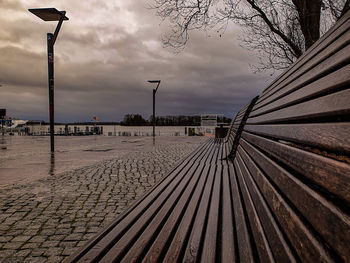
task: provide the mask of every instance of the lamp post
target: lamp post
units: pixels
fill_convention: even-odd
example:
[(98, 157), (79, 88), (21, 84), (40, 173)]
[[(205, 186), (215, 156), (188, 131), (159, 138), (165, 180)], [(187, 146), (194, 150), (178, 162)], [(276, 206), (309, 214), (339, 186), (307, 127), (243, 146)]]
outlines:
[(69, 20), (65, 15), (67, 11), (60, 11), (55, 8), (37, 8), (33, 9), (27, 9), (32, 13), (40, 18), (45, 21), (59, 21), (53, 34), (51, 33), (47, 33), (47, 46), (48, 68), (48, 77), (49, 99), (49, 105), (50, 127), (50, 142), (51, 152), (54, 152), (54, 45), (58, 35), (59, 31), (64, 20)]
[[(1, 131), (3, 137), (4, 135), (4, 118), (6, 115), (6, 109), (0, 109), (1, 125)], [(0, 86), (1, 88), (1, 84)]]
[[(4, 136), (4, 126), (3, 128), (4, 117), (6, 114), (6, 110), (4, 109), (0, 109), (1, 124), (1, 125), (2, 136)], [(0, 86), (1, 87), (2, 87), (1, 83)]]
[(150, 80), (147, 82), (152, 83), (157, 83), (157, 87), (154, 89), (153, 90), (153, 116), (152, 120), (153, 124), (153, 136), (155, 139), (155, 121), (156, 123), (155, 114), (155, 95), (157, 91), (157, 90), (159, 87), (161, 80)]

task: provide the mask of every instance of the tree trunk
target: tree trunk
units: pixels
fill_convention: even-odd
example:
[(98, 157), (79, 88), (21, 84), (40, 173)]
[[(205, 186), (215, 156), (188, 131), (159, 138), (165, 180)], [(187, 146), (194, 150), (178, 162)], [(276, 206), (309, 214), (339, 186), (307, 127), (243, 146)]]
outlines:
[(339, 18), (339, 19), (344, 15), (346, 15), (344, 14), (350, 10), (350, 1), (348, 0), (347, 0), (344, 5), (343, 9)]
[(321, 6), (322, 0), (292, 0), (295, 6), (299, 15), (299, 20), (302, 32), (304, 36), (305, 42), (305, 51), (315, 42), (319, 39), (320, 35), (320, 22)]

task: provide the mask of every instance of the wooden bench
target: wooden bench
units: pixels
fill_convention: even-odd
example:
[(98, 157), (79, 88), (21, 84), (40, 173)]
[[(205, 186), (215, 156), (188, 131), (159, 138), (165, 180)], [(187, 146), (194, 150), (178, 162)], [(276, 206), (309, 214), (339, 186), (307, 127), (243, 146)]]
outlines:
[(287, 71), (276, 80), (259, 96), (246, 105), (233, 119), (226, 139), (210, 139), (184, 160), (140, 199), (77, 253), (68, 258), (65, 262), (248, 262), (350, 262), (350, 68), (350, 11), (329, 32), (312, 47)]
[(234, 163), (253, 235), (258, 256), (263, 261), (292, 262), (298, 261), (317, 262), (321, 261), (332, 262), (350, 262), (350, 136), (350, 63), (350, 22), (348, 13), (327, 36), (317, 43), (289, 70), (275, 81), (262, 93), (249, 116), (243, 131)]

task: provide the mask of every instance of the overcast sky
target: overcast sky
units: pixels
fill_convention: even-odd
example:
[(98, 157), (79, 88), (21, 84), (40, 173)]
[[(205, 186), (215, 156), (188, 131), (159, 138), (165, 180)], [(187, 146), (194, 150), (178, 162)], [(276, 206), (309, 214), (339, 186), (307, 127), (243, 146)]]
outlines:
[(148, 119), (152, 111), (152, 85), (147, 83), (147, 79), (161, 79), (161, 84), (156, 97), (156, 115), (192, 115), (206, 113), (224, 114), (230, 117), (253, 97), (263, 90), (268, 84), (266, 76), (253, 74), (248, 65), (256, 62), (254, 56), (240, 47), (236, 37), (241, 33), (238, 28), (230, 26), (224, 36), (220, 37), (214, 33), (197, 32), (192, 34), (188, 45), (182, 53), (176, 54), (170, 49), (164, 49), (161, 42), (162, 35), (167, 32), (166, 24), (161, 22), (153, 10), (146, 8), (153, 0), (86, 0), (82, 1), (62, 0), (0, 0), (0, 85), (0, 108), (6, 108), (8, 116), (24, 119), (39, 120), (48, 120), (47, 56), (46, 51), (46, 33), (54, 31), (57, 22), (44, 22), (29, 12), (27, 8), (46, 7), (55, 7), (60, 10), (66, 10), (69, 21), (64, 22), (55, 45), (55, 122), (90, 121), (94, 115), (101, 121), (119, 121), (127, 113), (139, 113)]

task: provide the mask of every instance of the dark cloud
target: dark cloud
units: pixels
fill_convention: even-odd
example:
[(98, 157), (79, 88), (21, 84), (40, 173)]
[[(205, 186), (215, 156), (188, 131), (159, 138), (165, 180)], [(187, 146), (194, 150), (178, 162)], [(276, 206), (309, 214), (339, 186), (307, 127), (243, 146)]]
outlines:
[[(55, 6), (59, 9), (65, 9), (70, 20), (64, 23), (55, 46), (55, 104), (57, 121), (80, 121), (89, 120), (96, 115), (103, 121), (121, 120), (126, 113), (140, 113), (147, 118), (151, 115), (152, 99), (152, 85), (146, 82), (149, 79), (162, 79), (157, 98), (157, 115), (189, 115), (205, 113), (217, 113), (231, 116), (266, 86), (266, 77), (252, 74), (248, 65), (256, 62), (255, 58), (248, 55), (237, 43), (235, 39), (239, 31), (231, 26), (223, 37), (197, 32), (192, 34), (188, 45), (182, 53), (176, 54), (162, 47), (161, 36), (167, 29), (154, 14), (154, 10), (147, 9), (148, 2), (135, 0), (129, 1), (100, 1), (88, 0), (83, 2), (63, 0), (59, 1), (19, 0), (8, 1), (0, 0), (0, 83), (5, 84), (0, 89), (0, 107), (6, 107), (11, 116), (28, 119), (47, 119), (47, 75), (46, 52), (46, 33), (54, 29), (56, 23), (45, 23), (28, 12), (27, 8), (46, 5)], [(8, 10), (12, 15), (5, 15)]]

